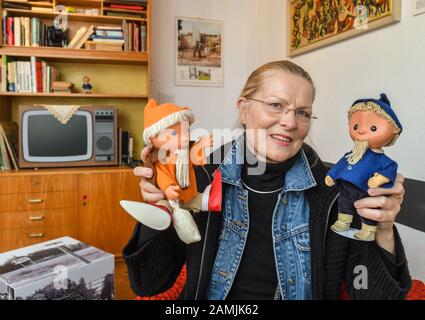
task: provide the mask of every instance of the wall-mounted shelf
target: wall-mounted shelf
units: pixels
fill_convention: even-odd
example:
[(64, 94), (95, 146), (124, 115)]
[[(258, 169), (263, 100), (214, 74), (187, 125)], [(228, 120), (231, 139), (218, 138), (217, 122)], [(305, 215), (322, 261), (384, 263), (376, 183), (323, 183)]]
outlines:
[[(117, 24), (122, 23), (123, 20), (140, 21), (147, 21), (147, 19), (142, 18), (114, 16), (95, 15), (91, 15), (71, 13), (66, 13), (67, 17), (69, 21), (76, 21), (96, 23), (106, 23)], [(17, 14), (21, 16), (32, 17), (36, 17), (44, 19), (53, 19), (61, 13), (55, 12), (41, 12), (31, 11), (20, 9), (3, 9), (6, 13)], [(109, 9), (105, 11), (123, 12), (123, 10), (111, 10)], [(135, 13), (135, 11), (131, 11), (125, 10), (128, 12)], [(139, 13), (143, 13), (142, 11)]]
[(71, 61), (83, 61), (102, 62), (126, 64), (137, 64), (142, 65), (147, 64), (149, 58), (147, 52), (104, 51), (98, 50), (76, 49), (49, 47), (35, 47), (13, 46), (5, 45), (0, 47), (0, 55), (3, 55), (19, 57), (24, 57), (35, 56), (35, 57), (61, 60), (65, 59)]

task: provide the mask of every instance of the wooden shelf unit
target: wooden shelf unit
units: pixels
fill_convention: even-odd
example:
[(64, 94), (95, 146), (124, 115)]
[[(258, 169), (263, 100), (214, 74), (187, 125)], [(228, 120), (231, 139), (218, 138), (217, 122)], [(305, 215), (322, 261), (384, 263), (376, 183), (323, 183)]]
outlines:
[(74, 49), (50, 47), (33, 47), (17, 46), (3, 45), (0, 49), (0, 55), (19, 57), (30, 57), (32, 56), (40, 58), (48, 58), (45, 60), (49, 60), (88, 61), (98, 63), (131, 64), (147, 65), (149, 61), (149, 53), (145, 52), (121, 52), (97, 50), (78, 49)]
[(129, 94), (103, 94), (93, 93), (89, 94), (81, 93), (26, 93), (9, 92), (5, 93), (0, 93), (0, 96), (17, 97), (51, 97), (74, 98), (101, 98), (122, 99), (147, 99), (147, 95)]
[[(122, 23), (123, 20), (142, 21), (148, 21), (144, 18), (126, 17), (115, 16), (95, 15), (91, 15), (72, 13), (67, 13), (68, 21), (81, 21), (97, 23)], [(56, 12), (42, 12), (32, 11), (20, 9), (12, 9), (6, 8), (8, 9), (3, 9), (5, 12), (22, 16), (33, 17), (37, 17), (47, 19), (52, 19), (58, 16), (60, 14)], [(135, 11), (131, 11), (118, 9), (119, 10), (112, 10), (115, 12), (130, 12), (135, 13)], [(107, 11), (113, 11), (108, 9)]]
[[(135, 220), (122, 210), (118, 202), (122, 199), (140, 201), (139, 179), (133, 175), (132, 167), (109, 167), (55, 168), (34, 170), (0, 171), (0, 251), (6, 251), (64, 236), (71, 236), (89, 244), (119, 256), (123, 247), (131, 235)], [(57, 104), (83, 104), (102, 105), (109, 104), (118, 106), (118, 125), (131, 133), (135, 141), (134, 155), (140, 154), (141, 142), (140, 136), (143, 119), (143, 107), (150, 95), (150, 32), (151, 28), (150, 13), (151, 0), (147, 1), (146, 18), (129, 18), (103, 15), (103, 4), (115, 2), (103, 0), (53, 0), (51, 6), (45, 3), (41, 6), (48, 8), (61, 4), (88, 7), (92, 4), (101, 9), (99, 16), (79, 14), (68, 14), (68, 23), (73, 32), (82, 26), (98, 25), (109, 26), (121, 26), (124, 20), (147, 23), (147, 52), (124, 52), (48, 47), (32, 47), (3, 45), (3, 23), (0, 24), (0, 57), (6, 56), (13, 60), (22, 60), (29, 61), (31, 57), (39, 58), (55, 65), (60, 73), (62, 67), (66, 79), (66, 73), (72, 78), (76, 88), (82, 84), (78, 83), (84, 74), (98, 79), (94, 84), (94, 94), (74, 93), (34, 93), (0, 92), (0, 120), (12, 120), (18, 122), (17, 108), (19, 104)], [(18, 9), (0, 9), (0, 20), (4, 13), (13, 16), (37, 17), (51, 24), (53, 19), (59, 13), (41, 12)], [(30, 200), (35, 197), (44, 201), (33, 206)], [(0, 0), (0, 7), (5, 3)]]
[[(54, 8), (58, 5), (73, 6), (83, 8), (95, 8), (100, 10), (100, 15), (91, 15), (71, 13), (67, 13), (69, 32), (75, 33), (78, 28), (82, 26), (98, 25), (113, 26), (121, 26), (124, 20), (136, 22), (143, 22), (147, 27), (146, 44), (147, 52), (127, 51), (115, 51), (61, 48), (55, 47), (31, 46), (20, 46), (0, 44), (0, 56), (14, 57), (18, 60), (33, 57), (40, 58), (47, 61), (58, 62), (93, 63), (123, 65), (132, 65), (147, 66), (146, 88), (140, 91), (148, 93), (146, 94), (131, 93), (129, 94), (124, 93), (120, 94), (104, 92), (90, 95), (68, 94), (42, 94), (38, 93), (28, 94), (15, 93), (11, 92), (1, 92), (0, 96), (15, 97), (31, 96), (32, 97), (48, 97), (52, 96), (66, 98), (117, 98), (140, 99), (148, 99), (150, 90), (150, 0), (144, 4), (132, 2), (123, 2), (111, 0), (53, 0), (41, 2), (41, 6)], [(136, 12), (144, 14), (146, 18), (142, 18), (109, 16), (104, 15), (105, 11), (123, 12), (124, 14), (133, 10), (119, 9), (112, 9), (105, 6), (113, 3), (117, 3), (129, 5), (142, 5), (146, 7), (146, 11)], [(44, 20), (51, 21), (60, 14), (57, 12), (42, 12), (20, 9), (4, 8), (1, 13), (1, 18), (3, 18), (3, 14), (15, 16), (37, 17)], [(3, 38), (3, 24), (0, 24), (0, 43), (4, 43)], [(38, 6), (38, 2), (32, 1), (23, 3)], [(11, 3), (22, 4), (23, 2), (10, 0)], [(0, 1), (1, 5), (5, 1)], [(69, 40), (73, 38), (69, 35)]]

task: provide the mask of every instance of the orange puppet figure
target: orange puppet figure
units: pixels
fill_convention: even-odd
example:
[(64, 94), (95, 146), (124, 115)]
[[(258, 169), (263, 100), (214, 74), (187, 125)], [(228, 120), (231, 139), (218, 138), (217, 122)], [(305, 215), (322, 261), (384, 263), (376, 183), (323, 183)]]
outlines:
[(150, 100), (144, 111), (144, 122), (145, 126), (143, 136), (145, 144), (153, 149), (144, 165), (153, 168), (154, 174), (151, 180), (164, 192), (166, 200), (162, 200), (155, 204), (148, 204), (129, 201), (121, 201), (121, 206), (140, 222), (149, 227), (158, 230), (164, 230), (172, 223), (180, 239), (187, 244), (201, 240), (200, 233), (190, 213), (204, 211), (221, 211), (221, 178), (219, 170), (215, 172), (213, 183), (202, 193), (198, 193), (197, 188), (194, 166), (206, 164), (205, 149), (212, 146), (213, 140), (211, 135), (202, 138), (194, 144), (190, 144), (190, 133), (189, 129), (194, 120), (194, 115), (188, 107), (182, 107), (169, 103), (158, 105), (155, 100)]

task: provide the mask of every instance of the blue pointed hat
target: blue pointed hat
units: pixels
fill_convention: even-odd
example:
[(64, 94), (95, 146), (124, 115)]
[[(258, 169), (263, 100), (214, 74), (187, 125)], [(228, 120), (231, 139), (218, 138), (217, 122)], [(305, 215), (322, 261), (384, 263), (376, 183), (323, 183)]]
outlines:
[(387, 116), (394, 121), (394, 123), (400, 130), (399, 134), (401, 133), (403, 129), (401, 124), (394, 111), (391, 106), (391, 104), (386, 94), (385, 93), (381, 93), (380, 95), (380, 99), (375, 99), (371, 98), (361, 99), (355, 101), (350, 109), (357, 105), (362, 104), (369, 105), (373, 105), (378, 107), (384, 111)]

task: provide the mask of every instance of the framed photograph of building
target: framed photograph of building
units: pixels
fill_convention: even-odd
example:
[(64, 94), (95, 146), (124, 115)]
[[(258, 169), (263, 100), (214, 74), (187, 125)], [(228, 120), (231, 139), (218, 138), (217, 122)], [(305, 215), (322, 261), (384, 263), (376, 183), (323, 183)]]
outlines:
[(223, 86), (223, 61), (222, 57), (223, 47), (222, 37), (223, 35), (223, 22), (221, 21), (194, 18), (176, 17), (176, 85), (211, 86)]
[(357, 35), (400, 21), (401, 15), (401, 0), (286, 0), (287, 26), (287, 55), (290, 57), (310, 51)]

